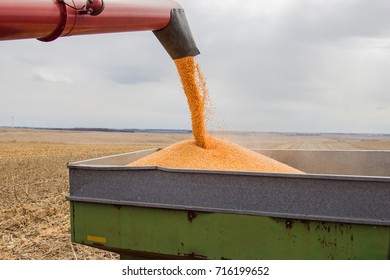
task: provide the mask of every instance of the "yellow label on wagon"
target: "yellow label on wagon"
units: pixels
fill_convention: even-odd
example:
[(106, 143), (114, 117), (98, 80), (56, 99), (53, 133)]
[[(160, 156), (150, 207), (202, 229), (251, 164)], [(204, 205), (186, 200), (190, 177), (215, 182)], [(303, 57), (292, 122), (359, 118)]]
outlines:
[(106, 243), (107, 241), (106, 237), (102, 237), (89, 235), (88, 234), (87, 239), (88, 241), (100, 243)]

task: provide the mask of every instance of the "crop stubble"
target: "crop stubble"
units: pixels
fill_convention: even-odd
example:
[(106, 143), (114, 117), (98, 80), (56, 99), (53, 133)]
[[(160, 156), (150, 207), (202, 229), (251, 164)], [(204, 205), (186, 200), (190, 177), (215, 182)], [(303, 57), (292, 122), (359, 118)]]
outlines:
[(71, 243), (70, 235), (69, 203), (64, 199), (69, 192), (67, 162), (142, 149), (146, 147), (127, 145), (101, 145), (45, 143), (6, 142), (0, 142), (0, 255), (0, 259), (117, 259), (117, 255), (108, 252)]

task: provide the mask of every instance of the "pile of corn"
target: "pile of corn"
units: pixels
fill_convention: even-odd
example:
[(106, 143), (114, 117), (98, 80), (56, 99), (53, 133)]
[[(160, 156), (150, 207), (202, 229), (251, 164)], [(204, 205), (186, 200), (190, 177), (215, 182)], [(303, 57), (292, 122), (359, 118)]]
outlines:
[(175, 62), (187, 100), (188, 105), (191, 113), (192, 129), (195, 140), (187, 140), (177, 143), (151, 155), (128, 164), (128, 166), (157, 166), (170, 168), (193, 169), (219, 170), (242, 171), (267, 172), (282, 173), (304, 173), (296, 169), (276, 161), (272, 159), (224, 140), (217, 139), (206, 134), (205, 117), (205, 104), (208, 97), (206, 84), (198, 64), (195, 63), (194, 57), (184, 57), (186, 58), (176, 59)]
[(270, 158), (242, 147), (233, 143), (223, 140), (208, 136), (207, 138), (208, 148), (206, 149), (198, 146), (194, 140), (187, 140), (176, 143), (155, 153), (128, 164), (128, 166), (157, 166), (169, 168), (192, 169), (218, 170), (262, 172), (281, 173), (304, 173), (300, 171)]

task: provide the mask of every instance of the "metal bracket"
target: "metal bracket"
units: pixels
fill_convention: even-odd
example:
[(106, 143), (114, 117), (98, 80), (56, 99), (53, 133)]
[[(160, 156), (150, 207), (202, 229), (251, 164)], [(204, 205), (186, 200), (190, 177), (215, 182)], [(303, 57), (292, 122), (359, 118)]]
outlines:
[(60, 37), (65, 28), (67, 21), (67, 14), (66, 3), (62, 0), (57, 0), (57, 3), (60, 10), (60, 19), (56, 28), (52, 33), (45, 37), (41, 38), (36, 38), (40, 41), (45, 42), (49, 42), (53, 41), (59, 37)]
[(105, 6), (104, 1), (102, 0), (87, 0), (85, 5), (80, 8), (73, 8), (79, 13), (77, 14), (85, 15), (87, 14), (92, 16), (96, 16), (98, 15), (104, 10)]
[(105, 7), (104, 0), (87, 0), (85, 5), (80, 8), (78, 8), (67, 3), (63, 0), (57, 0), (56, 2), (60, 10), (60, 18), (57, 26), (53, 32), (49, 35), (45, 37), (38, 38), (39, 41), (48, 42), (54, 41), (56, 39), (61, 36), (66, 26), (67, 20), (67, 7), (75, 10), (79, 14), (87, 14), (93, 16), (99, 15), (103, 11)]
[(92, 16), (96, 16), (100, 14), (103, 11), (105, 7), (104, 1), (102, 0), (87, 0), (87, 2), (85, 6), (86, 13)]

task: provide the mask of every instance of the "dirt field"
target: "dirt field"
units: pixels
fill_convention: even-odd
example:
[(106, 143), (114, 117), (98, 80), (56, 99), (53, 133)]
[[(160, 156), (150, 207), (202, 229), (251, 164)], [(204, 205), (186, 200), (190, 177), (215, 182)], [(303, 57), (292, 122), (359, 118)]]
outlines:
[[(68, 192), (68, 172), (66, 166), (68, 162), (154, 147), (163, 147), (181, 140), (191, 138), (191, 134), (138, 133), (57, 131), (24, 129), (12, 129), (0, 128), (0, 259), (117, 259), (118, 255), (70, 243), (69, 203), (64, 199)], [(222, 136), (227, 139), (251, 149), (306, 149), (369, 150), (390, 150), (390, 136), (372, 135), (353, 135), (339, 134), (313, 135), (262, 133), (229, 133)]]

